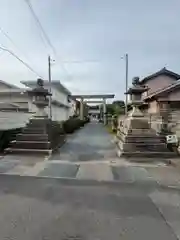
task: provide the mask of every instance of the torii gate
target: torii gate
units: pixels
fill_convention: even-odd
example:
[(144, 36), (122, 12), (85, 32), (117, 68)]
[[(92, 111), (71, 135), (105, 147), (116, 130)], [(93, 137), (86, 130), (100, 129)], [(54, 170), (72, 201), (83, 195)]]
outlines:
[[(88, 95), (73, 95), (71, 96), (75, 99), (80, 99), (80, 119), (82, 120), (84, 119), (83, 106), (83, 102), (88, 103), (102, 103), (103, 105), (103, 117), (105, 126), (107, 124), (106, 109), (106, 99), (110, 99), (114, 98), (115, 95), (113, 94), (98, 94), (90, 95), (86, 94)], [(94, 101), (87, 100), (84, 99), (98, 99)], [(99, 100), (100, 99), (102, 100)]]

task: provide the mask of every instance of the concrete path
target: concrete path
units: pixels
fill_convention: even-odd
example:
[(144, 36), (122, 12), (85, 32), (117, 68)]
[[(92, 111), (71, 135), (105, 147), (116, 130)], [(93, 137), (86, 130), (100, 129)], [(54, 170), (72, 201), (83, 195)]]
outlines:
[(54, 154), (51, 158), (51, 160), (63, 160), (75, 162), (78, 161), (86, 162), (84, 161), (95, 161), (110, 160), (116, 158), (116, 155), (115, 146), (112, 142), (112, 137), (107, 131), (103, 125), (96, 122), (93, 122), (88, 124), (83, 128), (72, 135), (71, 134), (67, 140), (67, 141), (63, 147), (59, 149), (58, 153)]

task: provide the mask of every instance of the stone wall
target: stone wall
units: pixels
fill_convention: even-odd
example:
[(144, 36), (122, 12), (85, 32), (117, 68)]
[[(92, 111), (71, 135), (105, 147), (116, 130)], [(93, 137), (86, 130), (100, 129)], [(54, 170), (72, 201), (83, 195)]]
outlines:
[[(172, 110), (169, 113), (169, 120), (168, 127), (173, 133), (177, 135), (180, 140), (180, 110), (174, 110), (170, 109)], [(162, 122), (162, 117), (158, 114), (146, 114), (147, 118), (148, 117), (151, 127), (152, 128), (156, 130), (158, 133), (161, 128)]]
[(170, 124), (172, 132), (174, 132), (176, 134), (179, 139), (180, 139), (180, 110), (173, 110), (172, 112), (171, 110), (170, 117)]

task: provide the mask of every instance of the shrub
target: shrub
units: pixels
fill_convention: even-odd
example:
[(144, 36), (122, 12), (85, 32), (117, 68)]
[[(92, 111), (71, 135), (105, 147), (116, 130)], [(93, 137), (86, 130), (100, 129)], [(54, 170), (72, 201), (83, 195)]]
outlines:
[(0, 151), (2, 152), (4, 149), (9, 147), (10, 145), (10, 143), (11, 141), (16, 139), (16, 134), (21, 133), (22, 129), (20, 128), (17, 129), (3, 130), (0, 131)]
[(65, 136), (65, 132), (63, 126), (63, 124), (55, 121), (52, 121), (51, 124), (48, 125), (48, 133), (49, 139), (51, 143), (51, 148), (54, 149), (59, 146), (64, 142)]
[(77, 118), (72, 118), (68, 119), (68, 120), (64, 122), (63, 127), (65, 132), (68, 133), (72, 133), (76, 130), (83, 126), (84, 126), (85, 122), (84, 121)]

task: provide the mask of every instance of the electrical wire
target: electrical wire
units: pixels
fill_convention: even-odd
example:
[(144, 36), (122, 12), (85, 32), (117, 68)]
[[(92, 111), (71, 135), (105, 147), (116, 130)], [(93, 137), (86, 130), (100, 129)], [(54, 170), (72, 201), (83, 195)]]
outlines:
[(25, 53), (23, 52), (22, 51), (13, 40), (8, 34), (9, 33), (5, 32), (0, 26), (0, 32), (14, 45), (24, 56), (24, 58), (25, 56), (27, 60), (31, 62)]
[(36, 74), (37, 76), (42, 78), (42, 76), (41, 76), (30, 66), (28, 65), (30, 64), (28, 64), (15, 54), (15, 53), (8, 49), (1, 46), (0, 45), (0, 49), (4, 51), (9, 53), (10, 54), (14, 57), (25, 66), (32, 72)]
[[(28, 6), (31, 13), (36, 22), (37, 26), (40, 30), (42, 33), (48, 44), (51, 48), (53, 50), (54, 56), (56, 53), (56, 51), (53, 45), (52, 45), (50, 40), (43, 27), (38, 17), (35, 12), (31, 3), (30, 0), (24, 0)], [(41, 38), (44, 44), (45, 44), (44, 41), (44, 40), (45, 39)], [(46, 48), (46, 45), (45, 46)]]
[(71, 77), (62, 63), (62, 61), (58, 55), (55, 48), (51, 42), (49, 37), (48, 36), (41, 23), (38, 17), (35, 12), (31, 3), (30, 0), (24, 0), (28, 6), (32, 15), (34, 18), (36, 22), (38, 27), (42, 33), (48, 44), (53, 51), (54, 56), (58, 58), (59, 58), (59, 62), (61, 66), (61, 67), (68, 77)]

